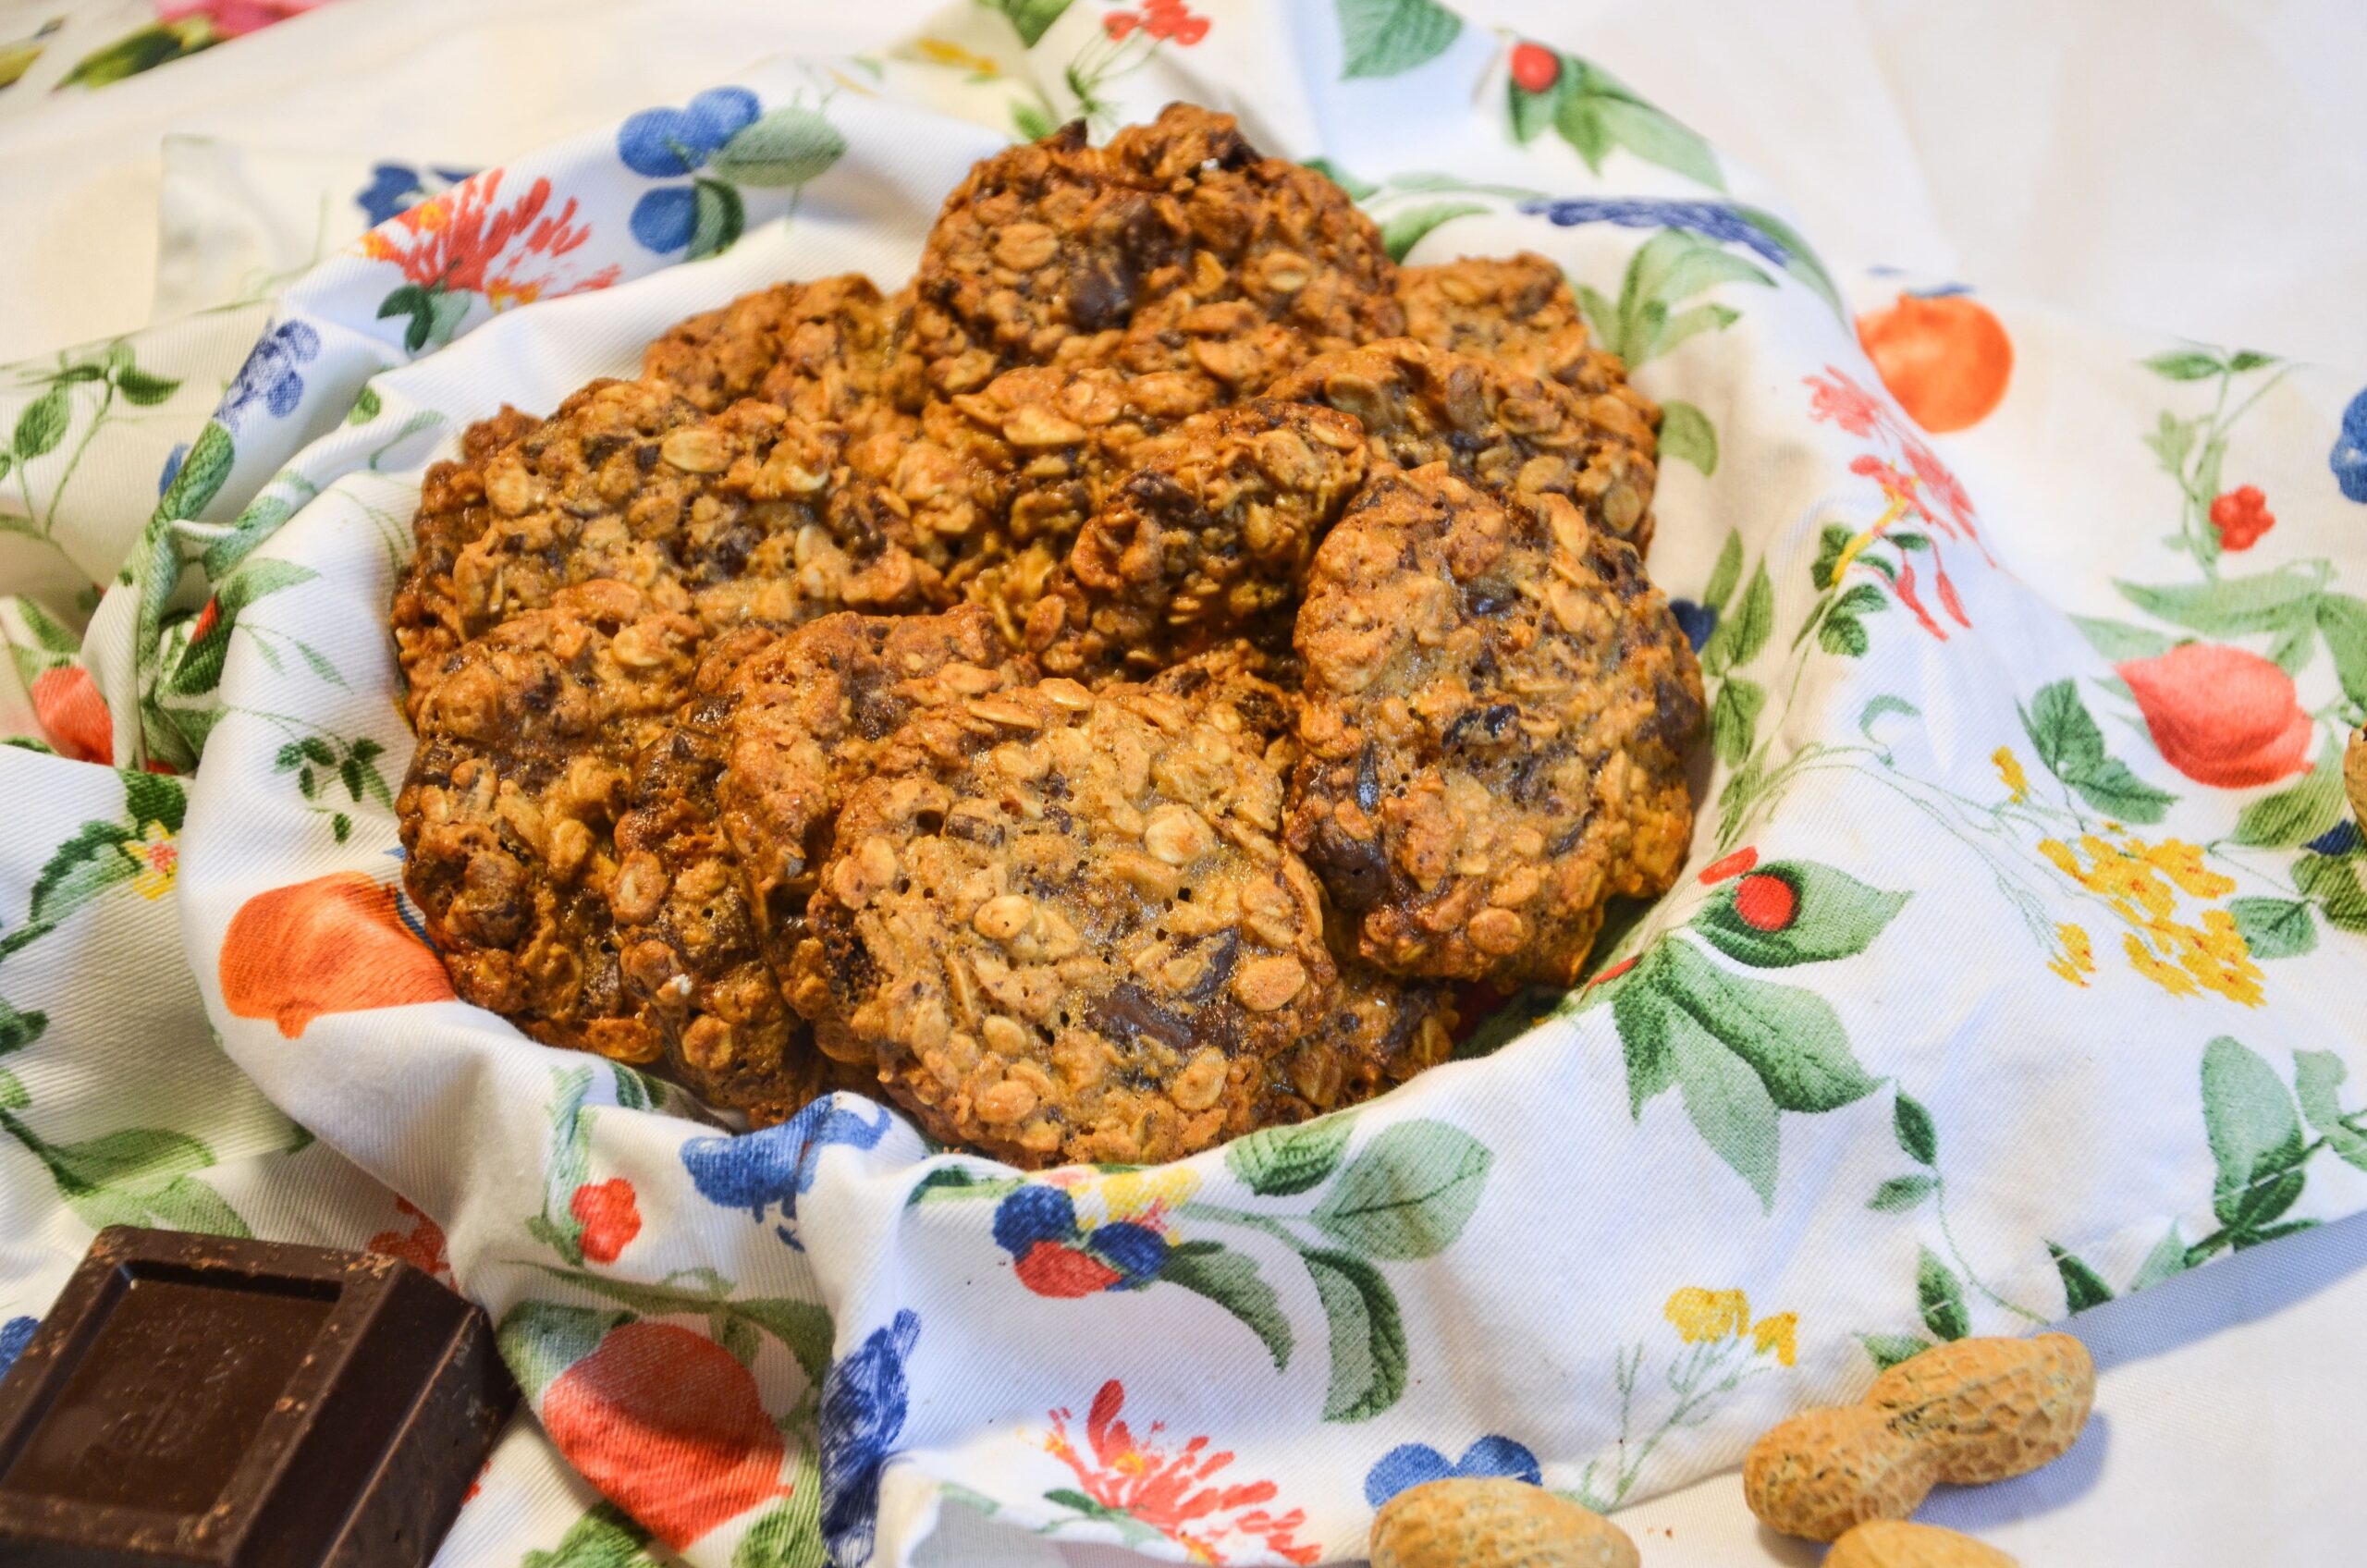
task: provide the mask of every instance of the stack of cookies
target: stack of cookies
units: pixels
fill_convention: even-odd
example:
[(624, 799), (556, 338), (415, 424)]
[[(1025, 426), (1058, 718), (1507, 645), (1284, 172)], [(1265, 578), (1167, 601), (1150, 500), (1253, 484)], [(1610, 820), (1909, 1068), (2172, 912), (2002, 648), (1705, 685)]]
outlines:
[(773, 1123), (832, 1088), (886, 1095), (936, 1137), (1021, 1164), (1160, 1161), (1370, 1096), (1448, 1054), (1458, 984), (1566, 986), (1582, 971), (1610, 898), (1663, 891), (1684, 857), (1694, 809), (1684, 767), (1703, 719), (1696, 661), (1639, 558), (1651, 535), (1656, 410), (1589, 342), (1559, 270), (1536, 255), (1399, 269), (1343, 191), (1312, 169), (1257, 153), (1230, 118), (1181, 104), (1093, 148), (1077, 127), (981, 163), (946, 202), (912, 283), (890, 298), (858, 276), (777, 287), (679, 325), (648, 349), (641, 380), (595, 383), (542, 421), (506, 408), (430, 472), (390, 617), (420, 745), (399, 802), (409, 886), (460, 993), (540, 1040), (663, 1069), (711, 1103)]

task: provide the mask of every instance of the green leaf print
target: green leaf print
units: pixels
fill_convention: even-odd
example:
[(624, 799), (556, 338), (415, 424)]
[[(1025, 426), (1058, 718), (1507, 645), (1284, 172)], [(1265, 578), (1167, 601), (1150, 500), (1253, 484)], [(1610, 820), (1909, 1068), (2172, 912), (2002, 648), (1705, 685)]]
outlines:
[(2106, 619), (2072, 616), (2071, 621), (2101, 656), (2116, 666), (2128, 661), (2155, 657), (2175, 646), (2177, 641), (2164, 634), (2125, 623)]
[(2352, 1128), (2339, 1106), (2338, 1092), (2347, 1077), (2348, 1068), (2340, 1057), (2332, 1052), (2295, 1051), (2295, 1096), (2310, 1125), (2342, 1160), (2357, 1169), (2367, 1170), (2367, 1135)]
[(1919, 1248), (1917, 1276), (1919, 1308), (1924, 1323), (1935, 1338), (1945, 1342), (1962, 1339), (1970, 1332), (1969, 1317), (1959, 1279), (1942, 1259), (1928, 1248)]
[(216, 1192), (192, 1178), (180, 1176), (159, 1185), (108, 1189), (66, 1201), (80, 1219), (97, 1230), (111, 1225), (130, 1225), (242, 1237), (251, 1234), (240, 1217)]
[(1293, 1330), (1277, 1292), (1258, 1272), (1255, 1260), (1213, 1241), (1186, 1241), (1170, 1248), (1157, 1278), (1202, 1295), (1231, 1313), (1257, 1334), (1271, 1357), (1276, 1372), (1286, 1371), (1294, 1342)]
[(1328, 1179), (1339, 1166), (1354, 1127), (1350, 1117), (1333, 1117), (1289, 1126), (1269, 1127), (1240, 1137), (1226, 1145), (1224, 1157), (1227, 1168), (1253, 1192), (1262, 1196), (1291, 1195), (1309, 1191)]
[(1049, 30), (1069, 7), (1071, 0), (986, 0), (991, 8), (999, 11), (1009, 19), (1024, 47), (1033, 48)]
[(731, 1312), (779, 1341), (802, 1368), (811, 1387), (818, 1389), (828, 1369), (835, 1333), (834, 1324), (828, 1308), (818, 1304), (782, 1298), (744, 1298), (730, 1303)]
[(182, 828), (186, 807), (186, 788), (179, 778), (128, 769), (119, 774), (125, 785), (127, 816), (135, 827), (157, 822), (175, 834)]
[(1509, 106), (1514, 135), (1522, 143), (1531, 140), (1549, 124), (1576, 150), (1592, 171), (1600, 173), (1602, 160), (1616, 148), (1721, 191), (1725, 184), (1714, 154), (1697, 134), (1644, 100), (1603, 68), (1575, 55), (1562, 55), (1551, 85), (1533, 92), (1515, 80), (1511, 83)]
[(1343, 49), (1343, 80), (1394, 76), (1419, 67), (1444, 52), (1461, 32), (1461, 18), (1435, 0), (1335, 0)]
[(907, 1194), (906, 1207), (926, 1204), (965, 1199), (998, 1199), (1025, 1184), (1023, 1178), (985, 1178), (955, 1165), (931, 1170)]
[(2075, 680), (2067, 678), (2041, 688), (2029, 706), (2019, 710), (2025, 729), (2045, 767), (2092, 808), (2111, 817), (2140, 825), (2160, 822), (2176, 798), (2139, 778), (2125, 764), (2107, 755), (2102, 732), (2079, 695)]
[(1662, 403), (1662, 423), (1660, 435), (1660, 450), (1663, 458), (1682, 459), (1696, 467), (1705, 477), (1715, 473), (1720, 450), (1715, 431), (1708, 418), (1696, 405), (1679, 400), (1670, 400)]
[(497, 1329), (497, 1344), (503, 1360), (529, 1398), (538, 1397), (547, 1384), (569, 1367), (595, 1351), (610, 1329), (631, 1319), (630, 1314), (526, 1299), (505, 1314)]
[(1314, 1225), (1335, 1241), (1366, 1256), (1395, 1260), (1423, 1259), (1441, 1252), (1459, 1237), (1481, 1196), (1492, 1162), (1491, 1153), (1470, 1134), (1441, 1121), (1416, 1121), (1387, 1128), (1360, 1151), (1310, 1217)]
[(528, 1550), (518, 1568), (655, 1568), (655, 1561), (643, 1549), (649, 1537), (647, 1532), (614, 1504), (603, 1501), (573, 1523), (553, 1549)]
[(1665, 983), (1674, 999), (1712, 1036), (1753, 1069), (1781, 1109), (1810, 1113), (1833, 1110), (1863, 1097), (1879, 1086), (1851, 1054), (1844, 1029), (1830, 1006), (1813, 993), (1734, 974), (1709, 962), (1688, 944), (1672, 939), (1662, 944), (1670, 953)]
[(0, 998), (0, 1056), (5, 1056), (31, 1045), (46, 1031), (48, 1021), (46, 1013), (39, 1011), (20, 1011)]
[(820, 1476), (813, 1442), (800, 1443), (791, 1479), (791, 1498), (758, 1519), (734, 1550), (730, 1568), (833, 1568), (820, 1532)]
[(738, 185), (764, 188), (800, 187), (823, 173), (843, 155), (848, 146), (843, 137), (817, 110), (793, 104), (772, 110), (734, 134), (713, 157), (709, 166), (715, 176)]
[(1938, 1187), (1937, 1178), (1918, 1174), (1887, 1179), (1878, 1188), (1866, 1206), (1870, 1210), (1886, 1213), (1905, 1212), (1919, 1207)]
[(1746, 911), (1740, 903), (1742, 888), (1753, 886), (1748, 878), (1725, 884), (1691, 923), (1710, 943), (1729, 957), (1755, 967), (1784, 967), (1852, 956), (1866, 949), (1904, 905), (1910, 894), (1877, 889), (1831, 866), (1805, 861), (1776, 861), (1760, 864), (1751, 876), (1772, 877), (1791, 890), (1790, 913), (1774, 930), (1752, 922), (1773, 917), (1755, 904)]
[(140, 864), (125, 850), (136, 836), (118, 823), (87, 821), (52, 854), (33, 881), (27, 923), (0, 939), (0, 958), (8, 955), (53, 929), (61, 921), (109, 888), (134, 878)]
[(2367, 706), (2367, 602), (2346, 594), (2330, 593), (2322, 595), (2316, 606), (2316, 626), (2329, 651), (2344, 694), (2353, 704)]
[(1746, 665), (1764, 647), (1773, 631), (1775, 610), (1772, 586), (1763, 560), (1756, 568), (1735, 615), (1721, 619), (1701, 652), (1704, 669), (1715, 674)]
[(155, 515), (167, 521), (196, 518), (220, 491), (235, 461), (235, 446), (228, 431), (217, 422), (208, 422), (159, 502)]
[(1372, 1265), (1348, 1253), (1317, 1250), (1303, 1255), (1323, 1306), (1329, 1327), (1331, 1368), (1322, 1414), (1324, 1420), (1351, 1423), (1368, 1419), (1393, 1405), (1404, 1392), (1408, 1363), (1407, 1346), (1398, 1304), (1385, 1279)]
[(2214, 1212), (2238, 1243), (2286, 1212), (2300, 1196), (2306, 1179), (2301, 1167), (2306, 1158), (2302, 1130), (2291, 1096), (2273, 1069), (2260, 1057), (2232, 1038), (2221, 1035), (2207, 1046), (2201, 1066), (2201, 1089), (2208, 1142), (2218, 1170), (2214, 1191)]
[(2113, 1300), (2115, 1294), (2101, 1276), (2090, 1266), (2050, 1240), (2046, 1243), (2065, 1289), (2067, 1313), (2075, 1314)]
[(593, 1069), (583, 1067), (554, 1072), (554, 1098), (546, 1112), (550, 1132), (546, 1151), (543, 1209), (524, 1221), (528, 1234), (558, 1253), (569, 1264), (581, 1268), (584, 1261), (580, 1241), (584, 1225), (571, 1212), (571, 1197), (589, 1174), (590, 1117), (583, 1105), (593, 1082)]
[(2222, 579), (2190, 585), (2152, 586), (2116, 580), (2115, 585), (2126, 599), (2158, 618), (2206, 636), (2223, 637), (2280, 631), (2289, 624), (2313, 623), (2326, 575), (2325, 564), (2292, 564), (2269, 572), (2240, 579)]
[(1739, 767), (1750, 753), (1766, 700), (1765, 689), (1740, 676), (1731, 676), (1721, 682), (1711, 703), (1710, 717), (1713, 749), (1718, 759), (1729, 767)]
[(1772, 1212), (1780, 1166), (1780, 1128), (1777, 1104), (1760, 1077), (1687, 1012), (1673, 1008), (1668, 1014), (1669, 1056), (1691, 1124), (1716, 1155), (1750, 1186), (1765, 1210)]
[(2314, 768), (2300, 784), (2250, 802), (2238, 816), (2229, 840), (2243, 846), (2293, 848), (2318, 838), (2341, 820), (2345, 811), (2341, 743), (2335, 740), (2323, 752)]
[(1932, 1347), (1932, 1341), (1915, 1335), (1860, 1334), (1857, 1337), (1879, 1370), (1886, 1370)]
[(2162, 1239), (2149, 1253), (2129, 1282), (2128, 1290), (2132, 1292), (2141, 1291), (2183, 1272), (2189, 1268), (2188, 1248), (2177, 1227), (2174, 1223)]
[(1606, 94), (1598, 101), (1598, 113), (1613, 141), (1644, 161), (1667, 168), (1712, 189), (1723, 190), (1724, 183), (1713, 153), (1700, 137), (1651, 105), (1631, 98)]
[(1903, 1091), (1896, 1094), (1894, 1115), (1894, 1132), (1899, 1145), (1912, 1159), (1929, 1168), (1936, 1168), (1937, 1141), (1935, 1125), (1928, 1109)]
[(72, 1144), (49, 1144), (9, 1111), (0, 1111), (0, 1130), (17, 1140), (45, 1167), (63, 1202), (85, 1223), (98, 1229), (112, 1224), (132, 1224), (245, 1237), (251, 1233), (240, 1217), (215, 1192), (192, 1179), (190, 1173), (214, 1165), (213, 1150), (198, 1138), (155, 1127), (127, 1129)]
[(2226, 907), (2252, 959), (2263, 960), (2301, 956), (2314, 949), (2317, 938), (2309, 902), (2263, 897), (2241, 897), (2231, 900)]
[(2356, 863), (2349, 859), (2312, 853), (2296, 858), (2292, 869), (2297, 888), (2316, 905), (2328, 923), (2344, 931), (2367, 932), (2367, 889), (2362, 889), (2356, 872)]
[(178, 390), (182, 384), (181, 380), (155, 375), (127, 364), (117, 375), (115, 385), (128, 402), (140, 407), (157, 406), (170, 399)]
[(1722, 619), (1725, 614), (1728, 601), (1740, 582), (1744, 556), (1744, 549), (1738, 530), (1730, 530), (1702, 595), (1702, 602), (1717, 610)]
[(2215, 355), (2198, 350), (2172, 350), (2154, 355), (2141, 361), (2145, 367), (2164, 378), (2175, 381), (2191, 381), (2206, 379), (2218, 374), (2226, 368)]
[(684, 260), (695, 261), (721, 253), (730, 248), (744, 231), (745, 205), (734, 185), (703, 178), (693, 182), (693, 224)]
[(70, 419), (69, 393), (64, 385), (55, 385), (21, 410), (14, 427), (11, 448), (15, 462), (20, 467), (54, 450), (62, 441)]
[(1489, 208), (1473, 202), (1440, 202), (1411, 209), (1392, 215), (1380, 227), (1382, 243), (1393, 262), (1404, 263), (1413, 247), (1432, 230), (1453, 219), (1487, 212)]

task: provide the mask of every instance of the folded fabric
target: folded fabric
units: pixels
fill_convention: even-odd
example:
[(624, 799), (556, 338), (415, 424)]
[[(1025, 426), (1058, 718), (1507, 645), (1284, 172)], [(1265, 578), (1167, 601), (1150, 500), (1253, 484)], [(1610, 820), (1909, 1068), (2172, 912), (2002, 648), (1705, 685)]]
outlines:
[[(562, 1455), (665, 1545), (695, 1563), (906, 1562), (948, 1504), (1032, 1531), (1183, 1560), (1303, 1563), (1356, 1558), (1374, 1507), (1440, 1475), (1516, 1475), (1607, 1507), (1732, 1462), (1757, 1429), (1932, 1341), (2047, 1320), (2367, 1204), (2367, 1145), (2345, 983), (2367, 914), (2336, 759), (2367, 699), (2367, 562), (2352, 537), (2367, 489), (2367, 408), (2351, 383), (2250, 351), (2127, 339), (1941, 285), (1870, 278), (1844, 297), (1767, 191), (1590, 60), (1474, 31), (1431, 4), (1084, 7), (1054, 1), (963, 7), (882, 59), (769, 67), (658, 112), (699, 131), (656, 157), (632, 123), (475, 176), (391, 220), (289, 288), (185, 451), (141, 451), (123, 406), (178, 410), (204, 373), (138, 340), (67, 357), (0, 412), (29, 518), (0, 563), (125, 559), (76, 648), (70, 593), (26, 594), (0, 619), (45, 743), (129, 773), (0, 752), (16, 792), (57, 802), (9, 825), (0, 931), (0, 1120), (72, 1205), (127, 1204), (165, 1223), (251, 1223), (218, 1168), (292, 1143), (283, 1112), (339, 1155), (430, 1215)], [(1490, 1021), (1457, 1060), (1367, 1107), (1158, 1169), (1025, 1174), (929, 1145), (894, 1111), (845, 1095), (741, 1137), (632, 1069), (540, 1047), (452, 994), (400, 890), (391, 798), (411, 749), (382, 621), (424, 462), (505, 400), (542, 411), (682, 316), (776, 279), (856, 270), (901, 282), (939, 201), (975, 158), (1078, 114), (1103, 131), (1180, 96), (1234, 112), (1267, 150), (1326, 163), (1407, 260), (1542, 251), (1664, 413), (1653, 570), (1699, 650), (1712, 703), (1694, 852), (1679, 887), (1610, 943), (1585, 990)], [(193, 1072), (187, 1030), (70, 1130), (39, 1116), (101, 1039), (127, 1068), (168, 986), (108, 984), (79, 933), (155, 908), (176, 881), (189, 974), (224, 1047), (271, 1103)], [(73, 505), (89, 470), (164, 482), (136, 540)]]

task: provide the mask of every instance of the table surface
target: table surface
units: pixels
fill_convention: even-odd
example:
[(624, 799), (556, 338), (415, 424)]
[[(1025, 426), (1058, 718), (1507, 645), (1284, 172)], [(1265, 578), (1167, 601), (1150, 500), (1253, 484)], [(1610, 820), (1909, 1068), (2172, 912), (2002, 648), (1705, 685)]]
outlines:
[[(1998, 0), (1974, 7), (1920, 0), (1460, 0), (1472, 20), (1559, 42), (1608, 63), (1642, 92), (1779, 181), (1831, 260), (1906, 265), (2134, 325), (2367, 368), (2367, 7), (2350, 0)], [(145, 325), (155, 295), (162, 137), (206, 134), (249, 147), (488, 162), (708, 83), (767, 53), (863, 47), (936, 8), (928, 0), (818, 6), (771, 0), (347, 0), (265, 32), (88, 96), (0, 104), (0, 201), (18, 242), (0, 248), (0, 361)], [(1976, 1532), (2030, 1564), (2357, 1562), (2367, 1492), (2358, 1485), (2367, 1411), (2367, 1217), (2296, 1237), (2086, 1314), (2077, 1326), (2103, 1368), (2098, 1414), (2078, 1449), (2056, 1466), (2013, 1483), (1936, 1495), (1921, 1517)], [(1626, 1511), (1620, 1518), (1655, 1568), (1813, 1562), (1819, 1550), (1760, 1531), (1730, 1473)], [(964, 1565), (1136, 1562), (1114, 1549), (1066, 1549), (965, 1529), (933, 1542), (923, 1561)], [(0, 0), (0, 37), (20, 36), (61, 6)]]

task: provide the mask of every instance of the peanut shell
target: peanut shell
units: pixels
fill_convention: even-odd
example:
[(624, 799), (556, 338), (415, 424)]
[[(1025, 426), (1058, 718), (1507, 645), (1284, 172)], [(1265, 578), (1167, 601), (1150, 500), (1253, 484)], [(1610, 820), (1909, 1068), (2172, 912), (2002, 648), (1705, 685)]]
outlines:
[(1832, 1541), (1867, 1519), (1907, 1519), (1924, 1500), (1936, 1479), (1937, 1459), (1910, 1435), (1897, 1428), (1884, 1412), (1862, 1405), (1807, 1411), (1764, 1433), (1750, 1449), (1744, 1468), (1745, 1499), (1752, 1513), (1773, 1530), (1815, 1540)]
[(1855, 1527), (1841, 1537), (1823, 1561), (1823, 1568), (2019, 1568), (2016, 1559), (1972, 1537), (1937, 1526), (1891, 1520), (1872, 1520)]
[(1979, 1485), (2025, 1474), (2059, 1457), (2075, 1443), (2091, 1410), (2095, 1390), (2094, 1366), (2085, 1347), (2070, 1335), (2046, 1334), (2031, 1339), (1970, 1339), (1933, 1347), (1885, 1371), (1874, 1383), (1863, 1403), (1886, 1414), (1895, 1427), (1932, 1452), (1941, 1481)]
[(1376, 1516), (1369, 1542), (1370, 1568), (1639, 1568), (1640, 1559), (1631, 1538), (1606, 1519), (1539, 1487), (1509, 1478), (1448, 1478), (1414, 1487), (1392, 1499)]

